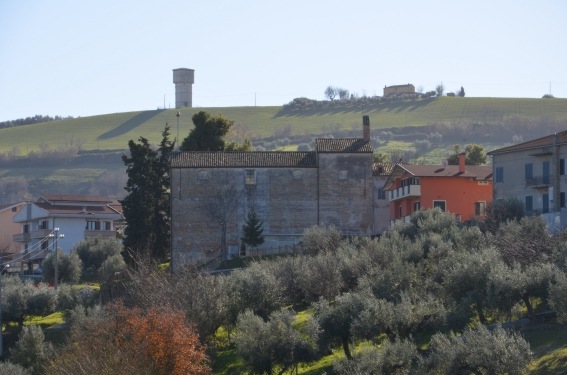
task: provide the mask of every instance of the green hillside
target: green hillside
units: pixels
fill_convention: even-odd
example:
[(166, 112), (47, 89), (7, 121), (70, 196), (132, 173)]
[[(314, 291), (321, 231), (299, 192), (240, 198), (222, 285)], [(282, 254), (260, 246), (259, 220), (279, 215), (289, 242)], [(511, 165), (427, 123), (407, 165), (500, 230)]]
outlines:
[[(567, 99), (531, 99), (443, 97), (430, 99), (369, 103), (354, 105), (348, 103), (303, 101), (299, 109), (290, 106), (262, 107), (182, 108), (179, 120), (179, 137), (184, 138), (193, 126), (191, 116), (201, 109), (230, 118), (258, 145), (267, 150), (277, 149), (296, 150), (298, 144), (306, 143), (312, 145), (312, 135), (360, 136), (363, 113), (370, 116), (372, 136), (378, 136), (380, 141), (374, 140), (375, 151), (396, 160), (402, 159), (410, 162), (436, 164), (452, 152), (454, 144), (480, 143), (488, 151), (515, 142), (526, 141), (567, 128)], [(155, 143), (160, 141), (165, 124), (170, 123), (172, 138), (177, 135), (176, 109), (109, 114), (0, 129), (0, 204), (7, 204), (27, 199), (34, 199), (41, 194), (95, 194), (118, 198), (123, 196), (126, 177), (121, 156), (128, 147), (128, 141), (144, 137)]]
[[(179, 124), (180, 137), (185, 137), (192, 127), (191, 116), (200, 109), (216, 114), (222, 114), (247, 128), (256, 139), (274, 136), (277, 129), (289, 128), (294, 135), (330, 133), (340, 131), (359, 129), (362, 113), (370, 116), (372, 129), (379, 129), (436, 124), (457, 124), (463, 122), (486, 124), (500, 123), (508, 117), (516, 116), (534, 120), (544, 117), (567, 122), (567, 99), (531, 99), (442, 97), (438, 98), (384, 103), (369, 105), (344, 105), (334, 103), (323, 108), (311, 108), (299, 110), (285, 110), (281, 107), (182, 108)], [(19, 155), (25, 155), (42, 147), (59, 148), (78, 146), (83, 150), (126, 150), (128, 140), (142, 136), (157, 142), (166, 122), (170, 124), (173, 137), (177, 131), (176, 109), (111, 114), (63, 120), (4, 129), (0, 129), (0, 152), (15, 152)]]

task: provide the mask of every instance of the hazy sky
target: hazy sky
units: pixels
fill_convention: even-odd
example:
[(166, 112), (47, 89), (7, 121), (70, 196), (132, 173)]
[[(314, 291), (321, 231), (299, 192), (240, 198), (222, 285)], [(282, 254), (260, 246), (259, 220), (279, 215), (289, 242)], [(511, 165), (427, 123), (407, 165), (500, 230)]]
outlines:
[(171, 70), (180, 67), (195, 69), (192, 104), (196, 107), (250, 106), (281, 105), (301, 96), (323, 100), (325, 87), (332, 85), (363, 95), (383, 95), (383, 86), (410, 83), (427, 92), (442, 82), (447, 92), (454, 92), (463, 86), (468, 97), (521, 97), (538, 98), (550, 92), (557, 97), (567, 97), (567, 1), (561, 0), (388, 1), (368, 0), (288, 0), (284, 1), (252, 0), (166, 0), (156, 1), (134, 0), (0, 0), (0, 122), (35, 115), (81, 116), (152, 109), (175, 106), (175, 94)]

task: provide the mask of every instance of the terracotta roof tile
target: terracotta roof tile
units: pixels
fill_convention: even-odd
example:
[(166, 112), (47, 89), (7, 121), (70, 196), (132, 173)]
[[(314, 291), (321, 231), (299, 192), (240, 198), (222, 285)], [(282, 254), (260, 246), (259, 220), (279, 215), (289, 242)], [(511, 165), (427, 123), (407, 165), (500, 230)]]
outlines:
[(325, 153), (372, 153), (373, 151), (370, 142), (365, 140), (361, 138), (345, 138), (339, 139), (326, 138), (322, 139), (316, 139), (316, 148), (318, 152)]
[(89, 213), (98, 214), (120, 214), (108, 206), (86, 206), (88, 207), (78, 206), (54, 205), (46, 203), (36, 203), (37, 206), (43, 209), (51, 214), (83, 214), (88, 215)]
[(171, 163), (171, 168), (198, 168), (215, 167), (219, 168), (224, 167), (253, 167), (257, 168), (264, 167), (286, 167), (313, 168), (317, 166), (316, 152), (277, 152), (264, 151), (248, 152), (217, 152), (195, 151), (193, 152), (176, 152), (172, 154)]
[(373, 163), (372, 168), (374, 177), (375, 176), (386, 176), (390, 175), (394, 168), (396, 164), (394, 163), (389, 162), (387, 163)]
[(45, 195), (41, 195), (39, 200), (43, 199), (50, 202), (73, 202), (106, 203), (110, 203), (113, 201), (110, 199), (98, 196), (84, 195), (86, 196), (80, 195), (61, 195), (47, 194)]
[(421, 165), (397, 164), (411, 174), (417, 177), (458, 177), (483, 179), (488, 179), (492, 178), (492, 166), (476, 166), (466, 165), (464, 173), (459, 173), (459, 165), (448, 165), (444, 166), (440, 165)]
[(525, 150), (542, 148), (546, 147), (550, 147), (554, 145), (556, 140), (556, 135), (559, 144), (567, 144), (567, 130), (561, 132), (536, 139), (518, 144), (506, 147), (491, 151), (487, 153), (489, 155), (505, 153)]

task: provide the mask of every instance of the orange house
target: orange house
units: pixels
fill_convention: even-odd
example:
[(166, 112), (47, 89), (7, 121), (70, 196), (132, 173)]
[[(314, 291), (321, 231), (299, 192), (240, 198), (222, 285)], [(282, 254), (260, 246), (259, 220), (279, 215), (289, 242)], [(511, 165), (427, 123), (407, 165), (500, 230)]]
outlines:
[(400, 220), (406, 222), (413, 212), (423, 209), (439, 208), (443, 211), (453, 213), (460, 222), (476, 218), (484, 219), (486, 204), (492, 201), (492, 166), (475, 166), (465, 165), (465, 154), (460, 154), (459, 159), (459, 165), (417, 165), (397, 164), (385, 184), (384, 189), (390, 202), (389, 206), (390, 224)]

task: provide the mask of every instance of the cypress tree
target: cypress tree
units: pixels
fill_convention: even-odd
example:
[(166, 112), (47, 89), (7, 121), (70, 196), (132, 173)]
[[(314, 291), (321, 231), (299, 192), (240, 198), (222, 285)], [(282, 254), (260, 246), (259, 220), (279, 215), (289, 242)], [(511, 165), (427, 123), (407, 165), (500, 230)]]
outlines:
[(256, 214), (255, 210), (251, 210), (248, 214), (242, 229), (242, 235), (241, 239), (243, 243), (254, 248), (264, 243), (263, 230), (263, 223), (259, 219)]
[(125, 189), (129, 194), (120, 201), (126, 222), (124, 244), (125, 251), (124, 255), (127, 262), (132, 265), (134, 261), (133, 257), (140, 255), (148, 255), (159, 261), (166, 260), (169, 254), (170, 220), (169, 193), (170, 195), (169, 161), (174, 145), (169, 139), (169, 127), (167, 123), (162, 134), (163, 139), (157, 149), (153, 148), (145, 137), (140, 137), (138, 142), (129, 141), (130, 156), (123, 155), (122, 159), (125, 165), (128, 179)]

